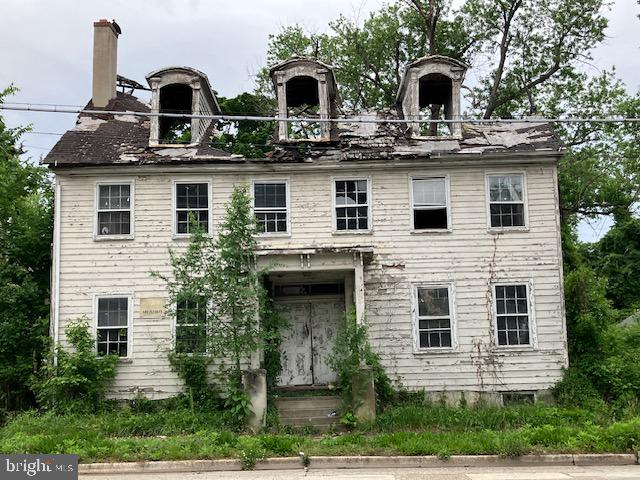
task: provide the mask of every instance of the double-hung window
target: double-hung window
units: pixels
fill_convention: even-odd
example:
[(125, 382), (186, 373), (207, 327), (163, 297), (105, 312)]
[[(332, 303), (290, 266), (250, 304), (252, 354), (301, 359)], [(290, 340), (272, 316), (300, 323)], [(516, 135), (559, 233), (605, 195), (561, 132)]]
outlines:
[(202, 354), (206, 352), (207, 326), (207, 312), (205, 300), (200, 299), (193, 300), (185, 300), (178, 303), (176, 310), (175, 349), (177, 353), (191, 353)]
[(287, 233), (288, 227), (287, 186), (286, 182), (254, 182), (254, 212), (256, 219), (258, 232), (263, 233)]
[(531, 345), (530, 324), (530, 316), (528, 294), (528, 288), (526, 284), (515, 284), (511, 285), (495, 285), (495, 306), (498, 346), (512, 346)]
[(488, 178), (490, 223), (491, 228), (525, 227), (525, 202), (524, 177), (521, 173), (513, 175), (489, 175)]
[(102, 297), (97, 299), (97, 353), (100, 355), (108, 355), (113, 354), (122, 357), (128, 357), (129, 331), (129, 297)]
[(419, 350), (452, 348), (453, 343), (452, 320), (450, 289), (448, 286), (418, 286), (416, 289), (416, 296), (417, 302), (415, 328), (417, 339), (417, 346)]
[(104, 237), (131, 234), (131, 210), (132, 206), (131, 197), (132, 184), (97, 184), (97, 237)]
[(209, 183), (204, 183), (179, 182), (175, 184), (175, 234), (180, 235), (186, 235), (191, 234), (194, 226), (202, 229), (205, 233), (209, 233), (209, 223), (210, 219), (209, 210)]
[(341, 231), (347, 231), (370, 230), (370, 225), (368, 179), (356, 179), (354, 180), (335, 180), (335, 208), (336, 230)]
[(414, 230), (448, 230), (447, 181), (445, 177), (435, 177), (433, 178), (416, 178), (412, 179), (413, 223)]

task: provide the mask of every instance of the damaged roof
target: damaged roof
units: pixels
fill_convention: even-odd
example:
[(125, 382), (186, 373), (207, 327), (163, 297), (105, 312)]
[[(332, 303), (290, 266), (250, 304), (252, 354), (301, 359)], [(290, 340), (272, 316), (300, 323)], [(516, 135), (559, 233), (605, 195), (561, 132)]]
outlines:
[[(249, 159), (223, 151), (211, 145), (211, 138), (214, 133), (214, 122), (199, 145), (149, 147), (150, 125), (149, 117), (95, 113), (81, 113), (74, 128), (65, 133), (41, 163), (53, 166), (86, 166), (128, 164), (210, 163), (247, 161), (266, 162), (301, 162), (309, 159), (343, 161), (424, 158), (439, 156), (457, 156), (528, 152), (547, 152), (555, 155), (563, 149), (560, 141), (549, 124), (544, 122), (520, 123), (486, 123), (482, 124), (462, 123), (462, 137), (422, 138), (410, 138), (408, 124), (392, 123), (337, 123), (331, 142), (306, 142), (274, 143), (272, 152), (267, 153), (267, 158)], [(150, 112), (149, 106), (130, 94), (119, 93), (103, 110), (108, 111)], [(366, 111), (348, 117), (377, 121), (403, 118), (397, 109), (392, 108), (381, 111)], [(90, 101), (85, 109), (94, 109)]]

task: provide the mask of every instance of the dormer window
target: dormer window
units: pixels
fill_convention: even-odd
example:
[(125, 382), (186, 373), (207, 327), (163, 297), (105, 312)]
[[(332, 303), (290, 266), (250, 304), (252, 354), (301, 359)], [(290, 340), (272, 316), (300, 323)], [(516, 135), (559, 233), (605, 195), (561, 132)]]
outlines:
[[(436, 55), (421, 58), (409, 64), (403, 77), (397, 97), (397, 102), (401, 105), (405, 120), (461, 120), (460, 91), (464, 76), (468, 67), (462, 62), (451, 58)], [(448, 137), (459, 137), (461, 133), (461, 124), (448, 122), (418, 122), (409, 124), (411, 136), (421, 138)]]
[[(152, 92), (151, 105), (152, 113), (163, 113), (193, 115), (201, 115), (220, 114), (220, 109), (213, 91), (205, 74), (189, 67), (170, 67), (150, 73), (147, 77)], [(183, 146), (199, 144), (205, 138), (212, 123), (211, 119), (168, 117), (159, 115), (150, 117), (150, 146)]]
[[(320, 118), (320, 108), (318, 80), (308, 76), (298, 76), (292, 78), (286, 82), (286, 96), (287, 118)], [(298, 122), (287, 122), (287, 138), (292, 140), (311, 139), (320, 139), (323, 133), (321, 123), (306, 120), (302, 120)]]
[[(337, 95), (335, 78), (331, 67), (316, 60), (294, 57), (273, 67), (270, 72), (278, 100), (278, 117), (292, 119), (302, 118), (311, 119), (327, 119), (334, 116), (337, 106)], [(327, 122), (308, 120), (278, 122), (278, 141), (326, 141), (331, 140), (332, 126)]]
[[(442, 120), (452, 118), (452, 79), (444, 75), (437, 73), (424, 75), (419, 81), (418, 98), (420, 120)], [(453, 134), (450, 123), (443, 122), (441, 123), (420, 123), (420, 136), (445, 136)]]
[[(179, 84), (171, 84), (160, 88), (160, 104), (159, 109), (161, 113), (188, 114), (192, 114), (193, 90), (189, 85)], [(191, 119), (187, 118), (167, 117), (159, 117), (159, 143), (178, 144), (187, 144), (191, 143), (192, 134), (191, 129)]]

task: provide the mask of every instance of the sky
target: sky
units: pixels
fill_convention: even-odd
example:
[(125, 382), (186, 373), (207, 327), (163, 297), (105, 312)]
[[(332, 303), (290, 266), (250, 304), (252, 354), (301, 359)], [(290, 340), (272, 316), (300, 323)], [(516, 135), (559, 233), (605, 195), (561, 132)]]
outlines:
[[(326, 31), (328, 22), (341, 14), (362, 19), (382, 4), (384, 0), (323, 0), (319, 1), (277, 0), (2, 0), (3, 14), (0, 23), (0, 89), (12, 83), (21, 91), (7, 101), (85, 106), (91, 95), (92, 42), (93, 22), (101, 18), (115, 19), (122, 29), (118, 47), (118, 73), (144, 84), (146, 74), (158, 68), (173, 65), (187, 65), (205, 72), (215, 90), (227, 97), (253, 89), (254, 75), (264, 65), (269, 36), (284, 26), (298, 23), (313, 31)], [(615, 0), (608, 15), (610, 21), (605, 42), (595, 50), (593, 64), (583, 67), (594, 72), (614, 67), (631, 92), (640, 88), (640, 22), (637, 17), (639, 10), (636, 0)], [(74, 126), (76, 115), (6, 111), (2, 114), (9, 126), (32, 125), (34, 132), (63, 132)], [(23, 138), (27, 153), (34, 161), (46, 154), (59, 136), (30, 133)], [(584, 222), (580, 228), (581, 238), (592, 241), (607, 231), (607, 222), (589, 225)]]

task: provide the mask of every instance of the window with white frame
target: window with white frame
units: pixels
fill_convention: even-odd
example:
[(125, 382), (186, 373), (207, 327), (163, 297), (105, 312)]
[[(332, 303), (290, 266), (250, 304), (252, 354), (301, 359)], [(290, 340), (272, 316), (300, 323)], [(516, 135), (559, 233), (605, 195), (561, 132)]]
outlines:
[(447, 181), (445, 177), (436, 177), (434, 178), (416, 178), (412, 179), (413, 219), (413, 226), (415, 230), (448, 229)]
[(194, 226), (196, 225), (205, 232), (209, 232), (209, 187), (208, 183), (192, 183), (180, 182), (175, 184), (175, 192), (176, 208), (175, 212), (176, 234), (181, 235), (190, 234)]
[(370, 228), (368, 182), (366, 179), (358, 179), (354, 180), (335, 180), (335, 204), (336, 230), (340, 231), (359, 230), (367, 230)]
[(531, 345), (530, 330), (530, 318), (528, 294), (528, 288), (526, 284), (515, 284), (511, 285), (495, 285), (495, 304), (498, 346)]
[(97, 353), (100, 355), (117, 355), (121, 357), (128, 357), (129, 325), (129, 297), (103, 297), (97, 299)]
[(207, 312), (205, 300), (200, 299), (194, 300), (185, 300), (178, 303), (176, 310), (175, 349), (177, 353), (191, 353), (202, 354), (206, 352)]
[(97, 235), (103, 237), (117, 235), (131, 235), (131, 184), (100, 184), (96, 186), (98, 190), (97, 215)]
[(452, 321), (450, 297), (450, 290), (448, 286), (430, 286), (426, 287), (418, 286), (416, 293), (417, 302), (416, 321), (417, 347), (421, 349), (444, 348), (452, 348)]
[(254, 182), (254, 213), (256, 218), (257, 228), (260, 233), (286, 233), (288, 229), (287, 224), (288, 209), (287, 204), (287, 184), (284, 182)]
[(524, 227), (525, 225), (524, 177), (520, 174), (512, 175), (488, 175), (489, 197), (489, 204), (490, 224), (492, 228), (515, 227)]

